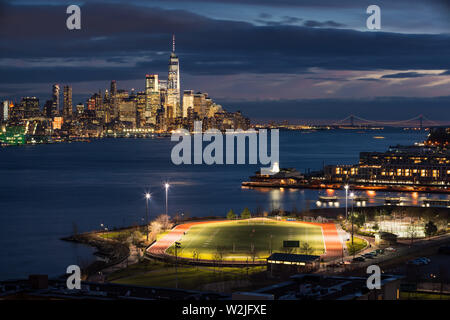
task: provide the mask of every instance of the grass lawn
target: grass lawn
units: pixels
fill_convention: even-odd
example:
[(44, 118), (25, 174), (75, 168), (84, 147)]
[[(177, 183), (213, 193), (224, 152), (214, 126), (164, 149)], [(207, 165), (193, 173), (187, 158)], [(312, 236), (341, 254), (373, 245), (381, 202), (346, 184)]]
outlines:
[[(300, 247), (307, 242), (313, 251), (307, 253), (319, 255), (324, 253), (324, 248), (322, 228), (314, 225), (292, 222), (282, 222), (266, 220), (264, 222), (260, 221), (235, 221), (212, 223), (194, 226), (180, 239), (181, 247), (178, 251), (178, 256), (186, 258), (194, 258), (194, 251), (198, 251), (198, 259), (215, 259), (218, 252), (222, 253), (222, 260), (246, 260), (248, 256), (250, 261), (255, 255), (255, 260), (268, 258), (271, 248), (273, 252), (286, 252), (283, 246), (283, 240), (296, 240), (300, 241)], [(299, 248), (294, 248), (290, 253), (305, 253)], [(173, 246), (166, 251), (171, 254), (175, 254)]]
[(353, 246), (351, 240), (346, 242), (347, 248), (350, 255), (352, 255), (355, 253), (359, 252), (359, 251), (364, 249), (367, 245), (367, 242), (363, 239), (356, 237), (354, 237)]
[[(154, 286), (175, 288), (176, 284), (176, 274), (174, 266), (158, 262), (149, 262), (147, 261), (131, 266), (126, 269), (116, 272), (108, 276), (108, 281), (116, 283), (145, 286)], [(220, 268), (204, 267), (178, 266), (178, 273), (179, 288), (188, 289), (194, 289), (198, 290), (200, 286), (210, 283), (241, 279), (245, 278), (247, 274), (247, 268)], [(265, 271), (265, 267), (251, 267), (248, 271), (249, 275), (256, 273)]]
[(412, 292), (405, 292), (401, 291), (400, 294), (400, 299), (403, 300), (450, 300), (450, 295), (446, 294), (441, 294), (443, 295), (432, 293)]

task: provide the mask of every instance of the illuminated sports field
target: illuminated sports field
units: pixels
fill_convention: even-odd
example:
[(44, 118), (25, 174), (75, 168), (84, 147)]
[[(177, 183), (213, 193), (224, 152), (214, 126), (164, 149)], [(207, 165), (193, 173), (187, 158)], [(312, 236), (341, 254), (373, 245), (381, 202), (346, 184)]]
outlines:
[[(219, 252), (222, 256), (222, 260), (230, 260), (241, 261), (255, 258), (255, 260), (265, 259), (269, 256), (270, 248), (272, 248), (272, 252), (286, 252), (303, 254), (305, 253), (319, 255), (324, 254), (324, 242), (322, 228), (318, 226), (304, 223), (286, 222), (281, 222), (264, 219), (266, 220), (236, 221), (211, 223), (194, 225), (177, 241), (181, 243), (181, 249), (178, 249), (178, 256), (185, 258), (194, 259), (194, 251), (198, 252), (198, 259), (207, 260), (216, 260)], [(300, 248), (293, 248), (289, 251), (283, 248), (283, 240), (296, 240), (300, 241)], [(302, 251), (302, 245), (307, 242), (312, 249), (308, 252)], [(167, 251), (167, 253), (174, 255), (174, 246), (172, 245)]]

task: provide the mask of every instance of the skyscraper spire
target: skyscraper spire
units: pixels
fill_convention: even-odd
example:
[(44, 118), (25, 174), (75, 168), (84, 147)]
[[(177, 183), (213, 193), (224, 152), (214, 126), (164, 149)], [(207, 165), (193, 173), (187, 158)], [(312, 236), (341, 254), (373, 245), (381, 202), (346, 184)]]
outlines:
[(175, 35), (174, 33), (172, 39), (173, 37), (172, 41), (173, 40), (172, 48), (172, 52), (175, 53)]

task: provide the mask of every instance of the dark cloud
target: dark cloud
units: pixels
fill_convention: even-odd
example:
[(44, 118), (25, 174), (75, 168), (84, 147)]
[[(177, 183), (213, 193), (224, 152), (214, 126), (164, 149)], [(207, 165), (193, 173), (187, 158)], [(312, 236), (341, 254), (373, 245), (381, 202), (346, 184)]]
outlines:
[(330, 20), (322, 22), (313, 20), (306, 20), (303, 25), (306, 27), (335, 27), (335, 28), (339, 27), (343, 27), (346, 25)]
[(380, 79), (376, 78), (359, 78), (356, 80), (361, 81), (367, 81), (371, 82), (371, 81), (375, 82), (377, 81), (381, 81)]
[(390, 78), (395, 79), (400, 78), (413, 78), (424, 77), (432, 75), (436, 75), (434, 74), (427, 73), (409, 72), (400, 72), (402, 73), (397, 73), (384, 75), (380, 78)]
[(416, 116), (422, 114), (429, 120), (450, 122), (450, 113), (443, 114), (442, 110), (450, 105), (450, 96), (443, 97), (426, 98), (414, 97), (382, 97), (370, 99), (312, 99), (268, 101), (220, 101), (230, 109), (235, 110), (244, 110), (252, 119), (259, 120), (266, 120), (268, 119), (278, 121), (290, 119), (291, 123), (298, 122), (302, 122), (306, 119), (312, 119), (337, 120), (346, 118), (350, 113), (371, 120), (405, 120)]
[[(255, 26), (249, 23), (214, 20), (187, 12), (149, 8), (140, 8), (130, 5), (83, 5), (82, 13), (83, 19), (81, 32), (68, 31), (65, 27), (64, 14), (60, 15), (61, 7), (40, 7), (24, 6), (19, 9), (9, 5), (7, 15), (8, 19), (0, 21), (0, 58), (21, 59), (60, 58), (101, 59), (133, 62), (133, 56), (137, 58), (147, 55), (154, 55), (145, 62), (136, 63), (133, 70), (123, 74), (138, 73), (138, 67), (141, 73), (156, 72), (166, 67), (172, 32), (177, 34), (177, 51), (181, 59), (183, 72), (195, 74), (276, 73), (302, 74), (310, 67), (344, 70), (409, 69), (450, 69), (450, 35), (423, 35), (376, 32), (361, 32), (352, 30), (278, 25), (274, 26)], [(122, 73), (121, 67), (111, 67), (109, 72), (97, 67), (95, 77), (105, 77), (115, 70)], [(27, 81), (26, 68), (18, 68), (20, 78), (11, 74), (10, 81)], [(35, 72), (44, 73), (38, 68), (28, 68), (31, 78)], [(60, 71), (67, 75), (65, 68), (54, 68), (54, 72)], [(165, 52), (164, 56), (154, 56), (159, 51)], [(94, 72), (85, 72), (86, 81), (90, 75)]]

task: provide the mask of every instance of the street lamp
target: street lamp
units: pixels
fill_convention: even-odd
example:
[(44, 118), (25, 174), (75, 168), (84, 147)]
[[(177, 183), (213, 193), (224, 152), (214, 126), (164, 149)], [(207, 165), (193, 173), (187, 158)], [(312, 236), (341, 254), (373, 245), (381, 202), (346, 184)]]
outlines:
[(168, 215), (168, 190), (170, 186), (169, 183), (165, 183), (164, 185), (165, 189), (166, 202), (165, 211), (166, 215)]
[(149, 238), (149, 227), (148, 229), (149, 221), (149, 207), (148, 202), (151, 197), (150, 193), (146, 193), (145, 195), (146, 201), (146, 239), (148, 242)]

